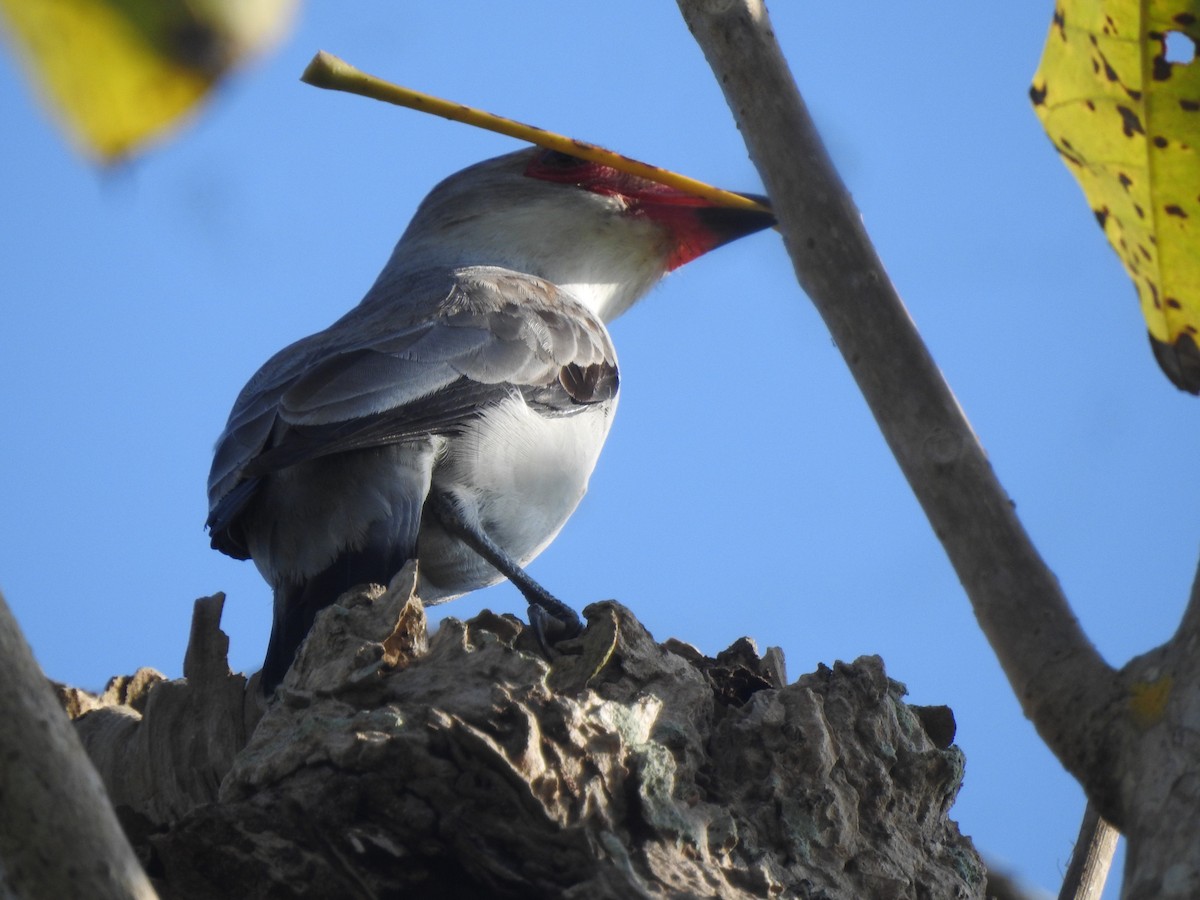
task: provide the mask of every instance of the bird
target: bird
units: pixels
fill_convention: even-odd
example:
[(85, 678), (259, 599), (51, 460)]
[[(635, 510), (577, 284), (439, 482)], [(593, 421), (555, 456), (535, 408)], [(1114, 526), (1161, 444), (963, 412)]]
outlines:
[(215, 448), (208, 484), (210, 546), (237, 559), (251, 559), (275, 594), (272, 628), (259, 683), (268, 696), (281, 683), (319, 611), (360, 583), (386, 584), (409, 560), (417, 560), (418, 594), (426, 604), (441, 603), (509, 577), (530, 602), (530, 618), (542, 635), (559, 623), (562, 637), (579, 631), (578, 615), (525, 574), (524, 567), (554, 539), (582, 498), (616, 412), (620, 380), (616, 353), (606, 325), (644, 296), (666, 273), (723, 244), (775, 224), (770, 212), (726, 207), (687, 192), (562, 152), (533, 146), (472, 165), (440, 181), (421, 202), (383, 269), (358, 305), (329, 326), (284, 348), (265, 363), (241, 390)]

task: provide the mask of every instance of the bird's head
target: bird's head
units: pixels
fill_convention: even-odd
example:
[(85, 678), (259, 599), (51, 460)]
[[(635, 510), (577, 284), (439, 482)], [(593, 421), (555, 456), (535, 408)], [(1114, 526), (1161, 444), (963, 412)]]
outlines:
[(775, 224), (771, 214), (723, 207), (689, 193), (566, 154), (534, 147), (478, 163), (443, 180), (422, 202), (381, 278), (417, 266), (450, 265), (495, 265), (541, 277), (571, 292), (606, 322), (617, 317), (645, 294), (665, 273), (721, 245)]

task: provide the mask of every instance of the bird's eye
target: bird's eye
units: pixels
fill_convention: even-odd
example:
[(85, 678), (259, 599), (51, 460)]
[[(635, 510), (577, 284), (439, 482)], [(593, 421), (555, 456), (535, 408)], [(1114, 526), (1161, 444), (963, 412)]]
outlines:
[(585, 164), (584, 160), (563, 152), (552, 150), (546, 150), (538, 160), (539, 166), (553, 170), (565, 170), (575, 168)]
[(570, 154), (553, 150), (544, 150), (533, 158), (524, 172), (525, 176), (552, 182), (568, 184), (582, 184), (594, 167), (591, 163)]

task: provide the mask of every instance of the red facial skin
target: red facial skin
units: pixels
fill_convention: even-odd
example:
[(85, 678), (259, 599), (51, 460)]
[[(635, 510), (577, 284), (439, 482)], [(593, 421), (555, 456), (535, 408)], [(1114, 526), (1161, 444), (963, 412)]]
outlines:
[(731, 240), (772, 225), (775, 220), (767, 213), (738, 210), (720, 206), (704, 198), (600, 164), (584, 160), (556, 151), (546, 151), (537, 156), (525, 170), (525, 176), (551, 182), (570, 184), (597, 194), (620, 197), (627, 202), (632, 215), (644, 215), (665, 227), (673, 238), (673, 247), (666, 264), (669, 272)]

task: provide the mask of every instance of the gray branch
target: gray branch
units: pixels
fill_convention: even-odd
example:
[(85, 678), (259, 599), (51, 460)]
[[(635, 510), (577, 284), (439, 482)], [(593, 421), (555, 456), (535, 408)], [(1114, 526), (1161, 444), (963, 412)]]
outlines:
[(0, 816), (0, 896), (31, 900), (87, 897), (102, 900), (154, 900), (156, 896), (121, 829), (101, 781), (36, 661), (5, 601), (0, 597), (0, 780), (3, 812)]
[[(1104, 663), (1081, 630), (1055, 579), (1028, 539), (970, 427), (927, 352), (863, 230), (858, 213), (828, 159), (776, 43), (762, 0), (678, 0), (683, 15), (714, 71), (770, 194), (799, 280), (827, 324), (895, 456), (957, 572), (980, 623), (1026, 713), (1052, 751), (1085, 788), (1095, 814), (1116, 825), (1128, 840), (1123, 896), (1132, 900), (1200, 897), (1200, 713), (1200, 574), (1179, 630), (1170, 642), (1133, 660), (1118, 672)], [(1101, 856), (1111, 853), (1112, 834), (1101, 824), (1106, 846)], [(1130, 598), (1130, 614), (1145, 598)]]
[(1025, 711), (1049, 746), (1111, 819), (1120, 821), (1111, 757), (1118, 747), (1110, 728), (1120, 694), (1116, 675), (1083, 634), (1053, 575), (1033, 547), (964, 415), (926, 349), (865, 233), (859, 214), (830, 161), (775, 40), (765, 8), (759, 0), (678, 0), (684, 18), (714, 71), (771, 198), (800, 283), (824, 319), (895, 456), (946, 551), (972, 603), (976, 615)]

